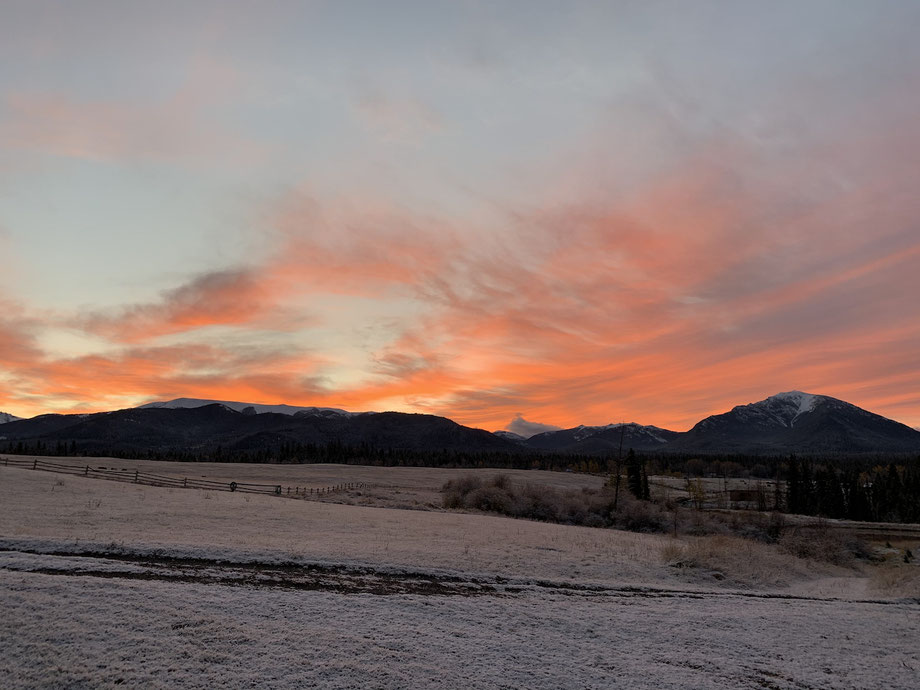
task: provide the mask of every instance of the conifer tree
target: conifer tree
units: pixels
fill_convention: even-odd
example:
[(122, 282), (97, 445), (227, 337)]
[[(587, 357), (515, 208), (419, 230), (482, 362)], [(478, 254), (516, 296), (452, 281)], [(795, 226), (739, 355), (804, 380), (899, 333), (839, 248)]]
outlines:
[(626, 460), (627, 472), (627, 488), (636, 498), (643, 499), (642, 478), (642, 472), (640, 464), (633, 449), (629, 449)]

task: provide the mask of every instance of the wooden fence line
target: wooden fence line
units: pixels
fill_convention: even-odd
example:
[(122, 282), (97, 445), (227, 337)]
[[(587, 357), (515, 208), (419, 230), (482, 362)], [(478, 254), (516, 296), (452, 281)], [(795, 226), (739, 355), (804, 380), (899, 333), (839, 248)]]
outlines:
[(197, 489), (262, 494), (298, 498), (318, 497), (340, 491), (359, 489), (366, 486), (364, 482), (346, 483), (323, 487), (296, 487), (268, 484), (236, 482), (220, 482), (211, 480), (158, 475), (138, 470), (132, 470), (62, 464), (36, 459), (22, 459), (0, 458), (0, 465), (100, 479), (153, 486), (175, 488), (193, 488)]

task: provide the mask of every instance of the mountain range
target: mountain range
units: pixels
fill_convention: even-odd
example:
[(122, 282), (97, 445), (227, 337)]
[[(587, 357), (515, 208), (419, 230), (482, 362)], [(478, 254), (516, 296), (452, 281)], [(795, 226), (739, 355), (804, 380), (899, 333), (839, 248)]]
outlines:
[(540, 433), (528, 438), (506, 431), (491, 432), (462, 426), (446, 418), (431, 415), (390, 412), (351, 412), (336, 408), (306, 407), (181, 398), (113, 412), (71, 415), (48, 414), (24, 420), (1, 414), (0, 438), (9, 446), (16, 442), (70, 444), (85, 452), (121, 449), (127, 451), (223, 449), (234, 452), (250, 452), (279, 447), (283, 443), (363, 445), (383, 449), (425, 451), (511, 452), (524, 451), (607, 456), (627, 450), (684, 453), (739, 453), (750, 454), (906, 452), (920, 451), (920, 431), (832, 397), (791, 391), (703, 419), (685, 433), (633, 423), (578, 427)]
[(179, 398), (164, 402), (153, 402), (142, 405), (138, 409), (185, 409), (201, 407), (213, 404), (220, 404), (232, 410), (248, 414), (256, 414), (273, 413), (289, 415), (295, 415), (300, 413), (327, 416), (354, 416), (362, 413), (350, 412), (339, 408), (292, 406), (284, 404), (272, 405), (206, 399), (184, 398)]
[(618, 450), (622, 438), (622, 447), (636, 450), (687, 453), (741, 453), (745, 454), (911, 452), (920, 450), (920, 431), (832, 397), (793, 391), (775, 395), (755, 403), (737, 406), (728, 412), (707, 417), (696, 424), (686, 433), (635, 424), (575, 428), (542, 433), (516, 442), (530, 448), (572, 453), (603, 454)]

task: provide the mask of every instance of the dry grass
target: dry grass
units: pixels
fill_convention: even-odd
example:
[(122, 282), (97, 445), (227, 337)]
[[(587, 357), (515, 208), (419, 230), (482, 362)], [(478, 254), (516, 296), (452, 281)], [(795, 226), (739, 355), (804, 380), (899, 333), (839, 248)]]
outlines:
[(795, 557), (844, 566), (853, 566), (858, 557), (868, 561), (871, 557), (871, 552), (865, 543), (850, 534), (819, 527), (807, 530), (793, 529), (782, 534), (778, 543), (780, 550)]
[(681, 571), (684, 577), (692, 581), (722, 581), (738, 586), (786, 586), (795, 581), (818, 575), (832, 575), (840, 570), (829, 564), (807, 560), (781, 551), (778, 547), (734, 536), (714, 535), (715, 536), (692, 537), (682, 540), (673, 539), (663, 546), (660, 553), (663, 561), (668, 565)]
[[(750, 528), (756, 536), (770, 527), (768, 515), (751, 514), (765, 524), (733, 524), (744, 518), (685, 510), (673, 511), (620, 494), (620, 510), (608, 524), (643, 531), (671, 532), (676, 523), (681, 539), (622, 531), (509, 520), (490, 516), (380, 509), (214, 492), (155, 488), (0, 467), (0, 535), (53, 538), (280, 550), (300, 554), (305, 558), (376, 562), (442, 568), (468, 568), (512, 575), (536, 575), (599, 582), (682, 580), (699, 583), (773, 587), (832, 574), (852, 579), (856, 571), (831, 565), (852, 560), (826, 539), (814, 544), (804, 533), (778, 547), (736, 537)], [(601, 478), (565, 473), (338, 466), (300, 466), (194, 465), (178, 463), (147, 463), (164, 473), (203, 473), (256, 481), (283, 476), (303, 482), (309, 478), (327, 484), (377, 479), (374, 488), (346, 498), (388, 507), (440, 509), (441, 487), (447, 479), (487, 488), (476, 499), (507, 507), (509, 485), (532, 487), (516, 496), (525, 511), (547, 511), (564, 522), (592, 525), (590, 506), (607, 507)], [(879, 574), (880, 587), (909, 591), (912, 583), (909, 572)], [(582, 505), (564, 505), (570, 499)]]
[[(230, 550), (295, 554), (305, 560), (353, 563), (376, 563), (402, 567), (484, 572), (509, 577), (541, 578), (604, 583), (638, 583), (670, 578), (670, 574), (657, 557), (663, 537), (510, 519), (491, 515), (393, 510), (251, 495), (248, 500), (238, 493), (160, 488), (68, 476), (65, 487), (55, 486), (58, 476), (46, 472), (0, 467), (0, 536), (15, 539), (38, 539), (77, 543), (121, 543), (154, 548)], [(99, 508), (88, 509), (99, 500)]]
[(200, 463), (145, 460), (131, 460), (103, 457), (72, 458), (58, 457), (38, 457), (49, 462), (69, 465), (114, 468), (177, 477), (201, 478), (210, 480), (276, 484), (286, 487), (319, 488), (348, 483), (365, 483), (365, 488), (357, 491), (332, 493), (312, 500), (353, 505), (422, 510), (439, 510), (441, 506), (441, 489), (446, 481), (474, 477), (487, 481), (498, 475), (507, 475), (517, 482), (524, 482), (559, 490), (597, 489), (603, 486), (604, 478), (585, 474), (529, 470), (405, 467), (384, 467), (357, 465), (319, 464)]
[(894, 596), (920, 599), (920, 567), (901, 563), (887, 563), (873, 568), (870, 578), (870, 586), (875, 590), (889, 596)]

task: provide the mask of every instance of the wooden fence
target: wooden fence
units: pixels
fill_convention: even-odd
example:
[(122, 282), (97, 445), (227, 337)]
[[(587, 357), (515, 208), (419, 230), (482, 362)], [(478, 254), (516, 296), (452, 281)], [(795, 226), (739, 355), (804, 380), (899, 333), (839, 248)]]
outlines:
[(306, 499), (312, 497), (318, 497), (340, 491), (359, 489), (366, 486), (364, 482), (346, 483), (323, 487), (295, 487), (270, 484), (249, 483), (233, 481), (229, 482), (154, 474), (137, 470), (121, 469), (57, 463), (37, 459), (17, 458), (0, 458), (0, 465), (66, 474), (91, 478), (162, 487), (183, 488), (263, 494)]
[(308, 498), (312, 496), (316, 497), (340, 491), (352, 490), (364, 488), (368, 485), (362, 482), (346, 483), (323, 487), (286, 487), (282, 495), (293, 498)]

